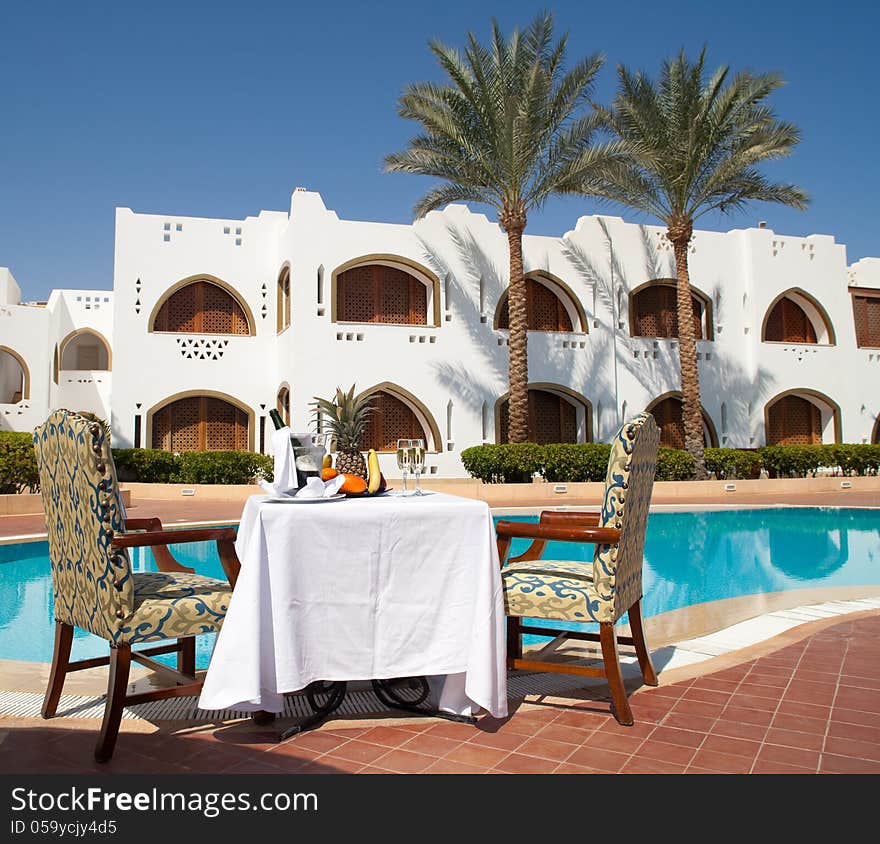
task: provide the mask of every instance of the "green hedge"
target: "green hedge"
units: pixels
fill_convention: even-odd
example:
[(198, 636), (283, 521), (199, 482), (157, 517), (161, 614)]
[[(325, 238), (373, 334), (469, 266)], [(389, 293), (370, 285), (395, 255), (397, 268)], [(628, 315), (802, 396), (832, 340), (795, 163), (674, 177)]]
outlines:
[(0, 432), (0, 494), (14, 494), (28, 492), (33, 493), (39, 491), (39, 477), (32, 434), (25, 432)]
[(705, 448), (704, 453), (707, 472), (713, 473), (718, 480), (746, 479), (757, 479), (760, 475), (762, 464), (760, 454), (756, 451), (751, 451), (728, 448)]
[(487, 483), (530, 483), (533, 475), (541, 471), (544, 458), (544, 447), (530, 443), (523, 444), (481, 445), (462, 450), (461, 459), (464, 467), (469, 474), (482, 480)]
[(271, 456), (245, 451), (224, 451), (172, 453), (155, 449), (112, 449), (119, 480), (123, 481), (153, 483), (218, 484), (249, 484), (260, 478), (272, 480), (273, 460)]
[(551, 444), (543, 447), (544, 455), (541, 472), (546, 481), (551, 482), (604, 482), (611, 445), (600, 443), (589, 443), (587, 444)]
[[(476, 446), (464, 450), (461, 455), (464, 468), (470, 475), (487, 483), (516, 483), (531, 482), (533, 475), (540, 475), (548, 482), (604, 481), (610, 445), (597, 443), (541, 445), (526, 443)], [(880, 475), (880, 445), (860, 444), (828, 444), (805, 446), (767, 446), (756, 450), (709, 448), (705, 449), (706, 469), (720, 480), (759, 478), (763, 468), (771, 477), (805, 477), (823, 466), (844, 475)], [(661, 448), (658, 454), (656, 481), (691, 480), (694, 473), (693, 459), (687, 451)]]

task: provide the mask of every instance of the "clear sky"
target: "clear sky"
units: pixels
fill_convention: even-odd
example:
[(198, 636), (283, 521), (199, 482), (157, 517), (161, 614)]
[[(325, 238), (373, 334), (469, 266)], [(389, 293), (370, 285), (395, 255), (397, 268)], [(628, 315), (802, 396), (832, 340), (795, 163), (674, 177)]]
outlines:
[[(287, 210), (294, 186), (315, 190), (344, 219), (410, 223), (412, 207), (430, 180), (382, 171), (383, 155), (402, 148), (417, 127), (396, 115), (397, 97), (409, 82), (443, 78), (426, 45), (430, 38), (461, 46), (469, 29), (485, 40), (494, 15), (505, 31), (527, 25), (542, 7), (554, 12), (558, 33), (569, 32), (570, 60), (600, 50), (607, 58), (596, 89), (601, 100), (611, 99), (618, 63), (656, 74), (662, 60), (682, 48), (694, 55), (706, 44), (709, 66), (780, 72), (789, 83), (772, 98), (778, 115), (801, 126), (803, 139), (790, 158), (769, 166), (773, 179), (797, 182), (813, 200), (805, 213), (760, 203), (740, 217), (704, 218), (703, 227), (721, 230), (766, 222), (775, 231), (792, 235), (829, 234), (846, 245), (848, 262), (880, 253), (878, 218), (880, 188), (877, 56), (880, 13), (876, 2), (767, 0), (596, 3), (576, 0), (542, 4), (512, 0), (491, 4), (461, 0), (410, 0), (310, 2), (155, 0), (145, 3), (99, 0), (16, 3), (0, 0), (0, 265), (11, 268), (27, 300), (43, 300), (52, 288), (112, 288), (114, 207), (127, 206), (138, 212), (240, 219), (266, 210)], [(562, 236), (583, 213), (614, 213), (641, 223), (649, 219), (578, 198), (552, 200), (530, 219), (527, 233)]]

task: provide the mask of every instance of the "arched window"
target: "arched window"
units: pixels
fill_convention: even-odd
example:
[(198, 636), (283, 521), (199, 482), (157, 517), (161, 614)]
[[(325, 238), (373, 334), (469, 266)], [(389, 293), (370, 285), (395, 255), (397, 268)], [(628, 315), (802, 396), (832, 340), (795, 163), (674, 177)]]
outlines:
[(111, 353), (108, 342), (97, 332), (90, 329), (83, 329), (72, 332), (60, 344), (60, 370), (79, 370), (106, 371), (111, 369)]
[[(540, 444), (559, 443), (575, 443), (581, 441), (590, 441), (591, 435), (590, 407), (586, 401), (553, 390), (529, 387), (528, 392), (528, 441)], [(509, 397), (502, 397), (497, 406), (497, 441), (502, 444), (509, 441)], [(584, 432), (583, 436), (579, 436), (580, 430)]]
[(780, 342), (806, 344), (834, 344), (834, 334), (826, 314), (819, 304), (811, 297), (799, 290), (790, 290), (778, 297), (768, 310), (764, 323), (761, 339), (766, 342)]
[(821, 444), (823, 440), (823, 430), (829, 421), (837, 422), (838, 410), (830, 401), (798, 393), (789, 393), (769, 402), (766, 408), (766, 440), (768, 445), (802, 445)]
[(851, 290), (856, 335), (858, 347), (880, 348), (880, 291), (865, 290)]
[(174, 452), (193, 451), (249, 450), (249, 413), (231, 402), (215, 396), (189, 395), (167, 403), (152, 414), (151, 448)]
[(29, 372), (23, 358), (11, 349), (0, 345), (0, 404), (14, 404), (29, 398)]
[[(526, 277), (526, 288), (527, 329), (537, 331), (564, 331), (569, 332), (573, 330), (572, 316), (559, 294), (543, 281), (532, 277)], [(495, 328), (509, 329), (509, 300), (508, 291), (504, 291), (498, 305)]]
[(229, 291), (219, 284), (203, 279), (198, 279), (185, 284), (170, 294), (160, 306), (152, 324), (152, 330), (158, 332), (246, 335), (251, 333), (250, 322), (243, 306)]
[(290, 425), (290, 390), (288, 384), (282, 384), (277, 393), (276, 407), (285, 425)]
[[(672, 395), (657, 400), (647, 408), (647, 412), (652, 414), (661, 432), (660, 446), (666, 448), (685, 449), (685, 442), (682, 401), (679, 396)], [(718, 442), (714, 427), (707, 413), (701, 408), (704, 447), (717, 447)]]
[(277, 331), (279, 333), (289, 326), (291, 321), (291, 289), (290, 270), (289, 266), (285, 266), (279, 275), (277, 287)]
[(335, 280), (335, 319), (340, 322), (428, 325), (428, 288), (426, 283), (411, 273), (401, 268), (378, 263), (372, 263), (349, 268), (338, 274)]
[(369, 393), (372, 405), (362, 442), (362, 450), (374, 449), (378, 451), (395, 451), (397, 440), (401, 438), (420, 438), (424, 440), (428, 451), (439, 450), (439, 438), (436, 434), (436, 425), (422, 409), (417, 409), (409, 402), (387, 389), (378, 389)]
[[(630, 299), (631, 331), (632, 336), (664, 338), (678, 338), (678, 322), (676, 300), (677, 294), (675, 282), (652, 281), (632, 292)], [(697, 340), (712, 339), (711, 304), (708, 297), (692, 287), (691, 292), (695, 336)]]

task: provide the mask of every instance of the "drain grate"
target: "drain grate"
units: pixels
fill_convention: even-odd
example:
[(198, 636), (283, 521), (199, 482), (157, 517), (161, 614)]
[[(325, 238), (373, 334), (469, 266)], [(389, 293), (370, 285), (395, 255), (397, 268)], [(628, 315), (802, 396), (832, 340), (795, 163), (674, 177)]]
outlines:
[[(122, 717), (126, 720), (161, 721), (174, 720), (197, 721), (221, 721), (241, 719), (251, 717), (249, 712), (234, 709), (204, 710), (197, 706), (197, 696), (191, 696), (156, 701), (124, 708)], [(12, 691), (1, 691), (0, 696), (0, 715), (24, 718), (35, 718), (40, 716), (43, 699), (43, 693)], [(102, 719), (104, 712), (105, 696), (62, 695), (55, 717), (90, 719)], [(348, 715), (352, 716), (375, 715), (380, 718), (393, 712), (383, 705), (371, 690), (349, 690), (340, 707), (333, 713), (336, 717)], [(312, 714), (304, 693), (285, 696), (283, 716), (295, 718)], [(404, 700), (415, 700), (418, 691), (399, 688), (398, 693)]]

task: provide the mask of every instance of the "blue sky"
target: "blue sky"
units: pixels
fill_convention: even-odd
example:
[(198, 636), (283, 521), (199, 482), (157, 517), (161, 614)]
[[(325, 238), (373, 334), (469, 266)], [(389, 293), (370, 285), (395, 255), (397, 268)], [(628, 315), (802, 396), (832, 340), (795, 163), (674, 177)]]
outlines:
[[(656, 73), (663, 59), (683, 48), (693, 55), (707, 44), (709, 66), (780, 72), (788, 83), (772, 99), (778, 115), (801, 126), (803, 139), (790, 158), (770, 165), (769, 176), (801, 185), (813, 198), (806, 213), (762, 204), (735, 218), (704, 218), (704, 227), (718, 230), (751, 225), (762, 219), (777, 232), (795, 235), (830, 234), (847, 246), (848, 261), (879, 254), (877, 202), (880, 190), (877, 48), (880, 10), (868, 2), (676, 2), (587, 3), (580, 0), (543, 4), (514, 0), (486, 5), (470, 0), (312, 3), (214, 0), (210, 2), (36, 2), (3, 5), (0, 60), (0, 266), (9, 266), (28, 300), (44, 299), (52, 288), (112, 287), (114, 207), (127, 206), (138, 212), (240, 218), (266, 210), (286, 210), (295, 185), (318, 191), (342, 219), (410, 222), (412, 206), (430, 182), (419, 177), (382, 173), (383, 155), (402, 148), (416, 127), (396, 115), (397, 98), (408, 82), (443, 78), (426, 46), (430, 38), (461, 46), (469, 29), (485, 39), (494, 15), (505, 30), (526, 25), (542, 7), (553, 12), (559, 33), (568, 31), (570, 60), (600, 50), (607, 58), (596, 89), (601, 100), (612, 97), (618, 63)], [(601, 208), (586, 198), (553, 199), (530, 219), (528, 233), (562, 235), (583, 213), (615, 213), (637, 222), (648, 221), (627, 210)]]

